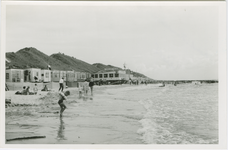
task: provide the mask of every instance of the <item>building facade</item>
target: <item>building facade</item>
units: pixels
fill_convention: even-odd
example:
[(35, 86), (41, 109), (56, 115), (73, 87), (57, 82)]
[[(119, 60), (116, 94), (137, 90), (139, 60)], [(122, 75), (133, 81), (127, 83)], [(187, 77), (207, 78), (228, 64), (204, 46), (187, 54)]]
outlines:
[(54, 82), (59, 82), (60, 78), (60, 71), (58, 70), (52, 70), (51, 73), (51, 81)]
[(43, 69), (42, 71), (41, 69), (41, 78), (42, 82), (51, 82), (51, 72), (52, 71), (48, 70)]
[(86, 78), (86, 72), (80, 72), (80, 78), (79, 79), (85, 80)]
[(5, 73), (6, 73), (5, 76), (6, 80), (4, 81), (9, 82), (24, 82), (24, 70), (20, 69), (7, 69)]
[(62, 71), (60, 70), (59, 74), (60, 72), (60, 78), (64, 78), (64, 81), (66, 81), (66, 71)]
[(94, 79), (94, 81), (103, 80), (111, 81), (120, 80), (129, 80), (130, 75), (125, 73), (127, 72), (124, 70), (113, 68), (108, 69), (108, 68), (103, 70), (96, 72), (98, 73), (93, 74), (92, 76)]
[(54, 70), (42, 69), (42, 70), (39, 68), (31, 68), (27, 69), (6, 69), (6, 82), (59, 82), (59, 80), (63, 77), (65, 82), (81, 82), (85, 80), (86, 79), (91, 77), (91, 74), (87, 72), (73, 71)]
[(41, 77), (41, 69), (37, 68), (28, 68), (30, 69), (25, 69), (24, 72), (24, 82), (40, 82), (42, 80)]
[(66, 81), (69, 82), (74, 82), (75, 78), (75, 74), (74, 71), (66, 71)]

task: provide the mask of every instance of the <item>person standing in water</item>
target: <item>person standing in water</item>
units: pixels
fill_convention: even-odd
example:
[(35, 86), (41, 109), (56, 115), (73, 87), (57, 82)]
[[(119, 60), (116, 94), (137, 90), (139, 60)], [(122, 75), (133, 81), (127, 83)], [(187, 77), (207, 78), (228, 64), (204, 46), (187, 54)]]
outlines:
[(91, 91), (91, 95), (93, 95), (93, 90), (94, 82), (93, 78), (91, 78), (89, 84), (89, 86)]
[(60, 92), (60, 89), (63, 93), (64, 86), (63, 85), (64, 81), (64, 77), (62, 77), (59, 82), (60, 87), (59, 90)]
[(60, 107), (60, 117), (62, 117), (62, 114), (66, 108), (67, 108), (63, 102), (63, 101), (68, 99), (67, 98), (66, 96), (70, 95), (70, 91), (66, 91), (65, 93), (61, 92), (59, 92), (60, 99), (59, 99), (58, 103)]
[(83, 88), (79, 83), (79, 89), (78, 87), (79, 95), (79, 99), (81, 99), (83, 95)]
[(84, 97), (85, 96), (89, 95), (88, 94), (89, 88), (89, 82), (86, 80), (88, 79), (86, 79), (83, 84)]

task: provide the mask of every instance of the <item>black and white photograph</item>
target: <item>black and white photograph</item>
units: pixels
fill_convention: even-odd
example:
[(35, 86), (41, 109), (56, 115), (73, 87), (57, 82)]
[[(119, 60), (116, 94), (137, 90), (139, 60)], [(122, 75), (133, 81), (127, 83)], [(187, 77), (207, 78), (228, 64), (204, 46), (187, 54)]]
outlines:
[(226, 66), (225, 26), (226, 22), (224, 2), (163, 2), (159, 3), (147, 2), (88, 2), (7, 2), (3, 3), (2, 20), (2, 31), (1, 67), (2, 75), (1, 79), (2, 103), (1, 107), (4, 132), (3, 141), (3, 146), (25, 145), (60, 144), (60, 146), (68, 144), (75, 146), (86, 145), (92, 146), (101, 145), (112, 145), (151, 146), (176, 146), (183, 145), (187, 147), (203, 145), (204, 148), (213, 147), (217, 148), (226, 145), (226, 72), (221, 72)]

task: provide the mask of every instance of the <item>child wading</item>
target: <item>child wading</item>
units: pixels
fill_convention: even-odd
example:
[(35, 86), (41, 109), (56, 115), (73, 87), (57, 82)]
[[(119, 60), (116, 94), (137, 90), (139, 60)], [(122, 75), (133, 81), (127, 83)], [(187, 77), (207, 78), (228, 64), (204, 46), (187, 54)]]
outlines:
[(67, 98), (66, 96), (70, 95), (70, 91), (66, 91), (65, 93), (61, 92), (59, 92), (60, 98), (58, 102), (58, 104), (59, 104), (61, 109), (60, 110), (60, 117), (62, 117), (62, 114), (66, 108), (65, 103), (64, 105), (63, 101), (68, 99)]

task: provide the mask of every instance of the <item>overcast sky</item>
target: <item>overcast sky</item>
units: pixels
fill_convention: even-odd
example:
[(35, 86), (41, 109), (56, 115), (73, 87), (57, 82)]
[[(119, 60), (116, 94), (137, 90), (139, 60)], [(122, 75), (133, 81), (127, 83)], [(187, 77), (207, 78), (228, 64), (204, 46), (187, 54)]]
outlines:
[(6, 52), (15, 52), (26, 47), (34, 47), (48, 55), (60, 52), (77, 58), (91, 64), (98, 63), (108, 64), (123, 68), (123, 64), (126, 63), (126, 67), (134, 71), (136, 71), (154, 79), (170, 79), (174, 80), (183, 79), (218, 79), (218, 8), (210, 6), (129, 6), (125, 5), (119, 6), (74, 6), (36, 6), (16, 5), (6, 7)]

